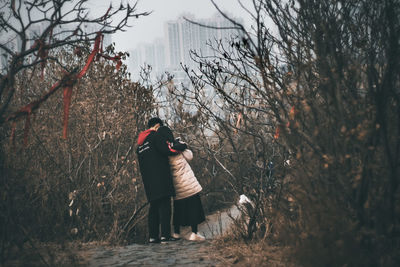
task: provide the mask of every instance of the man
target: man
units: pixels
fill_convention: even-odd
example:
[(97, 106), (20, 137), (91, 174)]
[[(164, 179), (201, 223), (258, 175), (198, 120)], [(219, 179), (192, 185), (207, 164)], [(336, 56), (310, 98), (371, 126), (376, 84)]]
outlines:
[[(155, 117), (148, 120), (148, 129), (140, 133), (138, 139), (138, 146), (137, 151), (140, 170), (147, 198), (150, 204), (148, 217), (149, 239), (149, 243), (160, 243), (179, 240), (171, 236), (171, 227), (170, 223), (171, 217), (171, 197), (175, 195), (175, 192), (169, 163), (168, 156), (177, 154), (178, 152), (170, 149), (166, 139), (162, 135), (157, 132), (158, 128), (164, 125), (160, 118)], [(161, 223), (161, 238), (159, 238), (159, 229)]]

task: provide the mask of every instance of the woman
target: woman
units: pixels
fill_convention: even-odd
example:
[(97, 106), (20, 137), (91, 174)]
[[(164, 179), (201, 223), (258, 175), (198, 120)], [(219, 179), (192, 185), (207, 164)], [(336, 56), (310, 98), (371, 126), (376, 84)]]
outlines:
[(182, 151), (177, 155), (173, 156), (169, 156), (169, 159), (171, 170), (173, 177), (173, 183), (175, 188), (174, 207), (173, 219), (174, 231), (173, 238), (180, 238), (180, 226), (191, 226), (192, 232), (188, 240), (199, 241), (205, 240), (205, 237), (198, 233), (198, 225), (205, 220), (204, 212), (199, 193), (202, 191), (202, 187), (197, 180), (188, 162), (193, 159), (193, 153), (188, 149), (186, 144), (182, 142), (178, 139), (174, 139), (172, 132), (168, 127), (164, 126), (157, 129), (168, 141), (172, 150)]

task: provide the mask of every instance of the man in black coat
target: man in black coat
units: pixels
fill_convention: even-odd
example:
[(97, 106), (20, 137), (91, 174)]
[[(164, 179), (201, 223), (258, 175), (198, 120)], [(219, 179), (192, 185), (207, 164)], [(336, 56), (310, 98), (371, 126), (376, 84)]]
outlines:
[[(170, 223), (171, 215), (171, 197), (175, 196), (175, 192), (169, 163), (168, 156), (177, 154), (178, 152), (171, 149), (165, 137), (157, 132), (158, 128), (164, 124), (160, 119), (156, 117), (150, 119), (148, 123), (148, 129), (140, 133), (138, 139), (138, 146), (137, 151), (140, 170), (147, 198), (150, 204), (148, 217), (149, 239), (150, 243), (173, 241), (177, 240), (171, 236), (171, 227)], [(159, 227), (161, 223), (161, 238), (159, 238)]]

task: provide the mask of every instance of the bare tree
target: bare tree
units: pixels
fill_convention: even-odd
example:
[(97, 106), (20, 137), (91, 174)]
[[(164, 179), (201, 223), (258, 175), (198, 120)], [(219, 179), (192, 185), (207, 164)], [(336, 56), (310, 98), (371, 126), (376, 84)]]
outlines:
[[(136, 179), (137, 170), (132, 157), (134, 135), (143, 127), (137, 116), (147, 114), (152, 102), (150, 93), (138, 83), (133, 83), (121, 61), (127, 53), (115, 53), (112, 46), (103, 49), (103, 39), (116, 32), (125, 30), (129, 20), (150, 14), (146, 12), (137, 13), (136, 3), (109, 7), (100, 15), (92, 14), (88, 0), (37, 0), (27, 1), (0, 1), (0, 130), (1, 139), (0, 159), (1, 197), (3, 201), (0, 208), (1, 231), (0, 260), (3, 264), (12, 258), (13, 252), (24, 253), (27, 246), (35, 249), (34, 254), (42, 254), (36, 248), (37, 241), (63, 240), (73, 237), (85, 238), (89, 236), (117, 241), (127, 238), (123, 233), (133, 232), (136, 220), (141, 218), (141, 201), (132, 198), (138, 191), (138, 185), (132, 182), (132, 176)], [(62, 134), (66, 137), (70, 104), (77, 108), (70, 113), (76, 118), (71, 121), (71, 133), (75, 140), (60, 140), (61, 130), (58, 118), (64, 118), (64, 130)], [(22, 150), (8, 141), (14, 137), (25, 136), (25, 142), (31, 146)], [(25, 118), (25, 125), (21, 128), (17, 122)], [(63, 90), (62, 98), (56, 98), (59, 90)], [(124, 209), (114, 213), (114, 205)], [(129, 100), (129, 104), (120, 107), (121, 102)], [(42, 257), (41, 264), (46, 264), (47, 260)], [(103, 59), (110, 61), (114, 66), (106, 63)], [(74, 87), (75, 98), (71, 98)], [(31, 139), (27, 138), (29, 128)], [(102, 217), (107, 219), (98, 221)]]
[[(206, 57), (197, 51), (192, 52), (193, 59), (198, 62), (198, 70), (185, 69), (192, 81), (193, 90), (185, 93), (188, 99), (197, 105), (199, 111), (207, 114), (219, 131), (230, 144), (230, 149), (236, 156), (234, 163), (240, 164), (240, 155), (253, 157), (246, 165), (228, 168), (238, 181), (237, 185), (240, 190), (258, 192), (262, 215), (270, 215), (267, 223), (273, 223), (274, 230), (269, 237), (287, 237), (301, 241), (304, 254), (309, 247), (318, 247), (321, 255), (306, 256), (303, 260), (308, 264), (324, 265), (323, 252), (332, 250), (343, 255), (334, 259), (338, 262), (360, 264), (370, 261), (377, 265), (393, 264), (396, 253), (392, 248), (379, 247), (376, 237), (380, 236), (389, 243), (398, 241), (395, 233), (399, 223), (399, 211), (395, 207), (399, 206), (400, 149), (399, 74), (400, 6), (398, 1), (385, 0), (372, 2), (363, 0), (345, 1), (303, 1), (253, 0), (251, 6), (239, 2), (253, 18), (253, 25), (248, 29), (224, 13), (215, 5), (218, 10), (241, 34), (231, 39), (229, 45), (219, 42), (211, 44), (216, 56)], [(271, 191), (271, 187), (259, 187), (259, 183), (247, 183), (251, 188), (243, 186), (245, 181), (264, 181), (268, 159), (273, 158), (274, 149), (279, 152), (279, 162), (283, 170), (291, 171), (288, 175), (278, 170), (283, 176), (277, 191)], [(254, 173), (249, 176), (247, 171), (257, 159), (261, 159), (262, 179), (257, 179)], [(357, 257), (346, 252), (348, 247), (368, 252)], [(214, 99), (205, 101), (204, 95), (210, 95), (210, 90), (215, 93)], [(241, 147), (246, 147), (250, 153), (240, 153)], [(272, 192), (274, 201), (267, 200)], [(290, 169), (283, 165), (290, 162)]]
[[(116, 71), (113, 62), (102, 60), (94, 62), (85, 76), (76, 83), (74, 97), (71, 101), (70, 138), (66, 139), (60, 138), (62, 132), (61, 123), (63, 99), (54, 95), (44, 102), (31, 119), (30, 134), (27, 147), (9, 141), (7, 131), (0, 131), (0, 142), (1, 160), (0, 191), (3, 201), (0, 205), (1, 236), (0, 249), (0, 263), (7, 265), (15, 254), (28, 255), (31, 247), (41, 241), (56, 241), (60, 243), (73, 239), (86, 240), (91, 239), (122, 243), (145, 240), (144, 208), (146, 203), (135, 152), (135, 141), (139, 132), (145, 128), (145, 123), (153, 109), (152, 90), (132, 81), (125, 65)], [(14, 97), (11, 105), (18, 106), (36, 95), (25, 94), (28, 86), (33, 92), (42, 92), (54, 83), (55, 78), (63, 74), (63, 69), (55, 62), (49, 62), (48, 67), (53, 70), (53, 75), (46, 75), (42, 80), (40, 73), (29, 75), (16, 75), (15, 95), (23, 98)], [(78, 57), (72, 51), (63, 49), (55, 54), (60, 61), (68, 65), (75, 65)], [(25, 136), (24, 125), (15, 125), (15, 139), (20, 140)], [(51, 255), (51, 250), (34, 250), (34, 254)], [(62, 259), (55, 258), (51, 265), (59, 265), (57, 261)], [(81, 58), (86, 58), (89, 52), (84, 50)]]
[[(109, 35), (119, 31), (123, 31), (128, 25), (128, 19), (137, 18), (150, 14), (146, 12), (140, 13), (136, 11), (136, 2), (132, 6), (128, 3), (115, 8), (111, 6), (100, 15), (92, 15), (88, 0), (63, 0), (19, 1), (0, 1), (0, 33), (1, 37), (0, 48), (1, 56), (3, 61), (0, 79), (0, 125), (6, 121), (10, 121), (22, 116), (26, 116), (39, 107), (41, 103), (60, 88), (71, 88), (78, 79), (83, 76), (91, 62), (102, 53), (102, 39), (105, 35)], [(15, 96), (15, 76), (22, 71), (28, 69), (32, 72), (41, 70), (43, 76), (47, 63), (51, 61), (55, 62), (65, 70), (65, 74), (58, 78), (58, 82), (35, 100), (20, 108), (10, 106), (10, 102)], [(80, 70), (67, 65), (54, 56), (53, 51), (66, 46), (74, 47), (77, 55), (81, 54), (83, 43), (95, 41), (92, 53), (88, 57), (86, 66)], [(65, 91), (66, 102), (71, 94), (71, 89)], [(106, 57), (117, 61), (121, 59), (117, 57)], [(29, 92), (29, 88), (25, 89)]]

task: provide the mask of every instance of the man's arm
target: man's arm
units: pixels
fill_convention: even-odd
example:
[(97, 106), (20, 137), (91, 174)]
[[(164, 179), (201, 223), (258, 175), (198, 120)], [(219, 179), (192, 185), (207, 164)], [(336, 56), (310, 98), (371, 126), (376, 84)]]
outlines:
[(180, 151), (183, 151), (188, 148), (187, 144), (183, 142), (179, 141), (178, 140), (178, 139), (174, 141), (171, 145), (172, 145), (172, 149)]
[(180, 151), (171, 148), (171, 145), (167, 142), (166, 138), (163, 138), (162, 135), (156, 133), (154, 137), (154, 143), (155, 147), (158, 151), (166, 156), (171, 156), (179, 154)]

